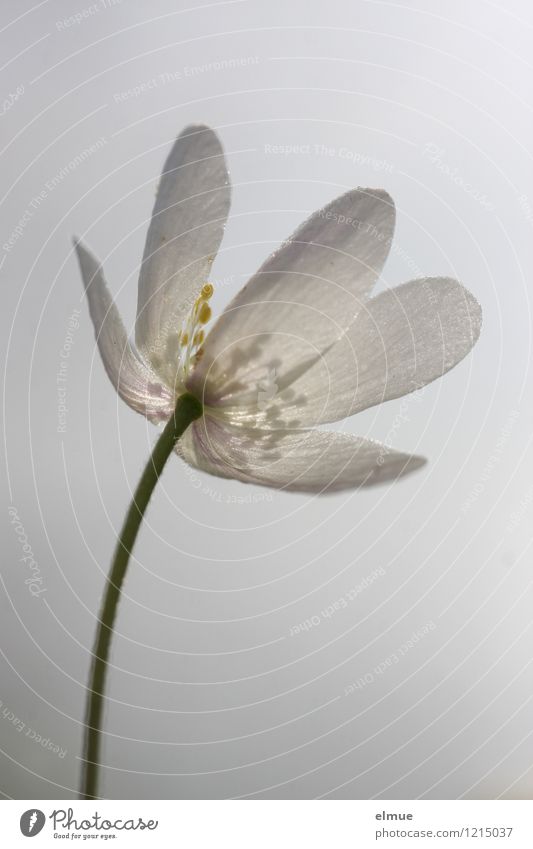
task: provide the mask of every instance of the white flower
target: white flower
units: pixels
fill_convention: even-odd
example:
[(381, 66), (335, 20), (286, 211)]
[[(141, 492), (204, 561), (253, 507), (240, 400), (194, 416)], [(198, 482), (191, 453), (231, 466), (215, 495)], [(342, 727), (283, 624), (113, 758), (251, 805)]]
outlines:
[(185, 432), (176, 450), (188, 463), (214, 475), (296, 491), (338, 490), (393, 479), (423, 465), (424, 458), (400, 453), (372, 440), (314, 429), (419, 388), (451, 369), (470, 351), (480, 332), (481, 310), (473, 296), (456, 281), (446, 278), (422, 278), (369, 298), (389, 252), (394, 228), (394, 203), (385, 191), (361, 188), (348, 191), (311, 216), (266, 261), (224, 311), (206, 336), (204, 329), (211, 315), (209, 271), (221, 241), (230, 203), (230, 186), (222, 148), (212, 129), (194, 125), (180, 134), (165, 164), (146, 241), (139, 281), (135, 344), (130, 342), (96, 259), (78, 242), (76, 246), (100, 353), (111, 382), (128, 405), (157, 423), (169, 419), (179, 395), (189, 390), (204, 403), (204, 414)]

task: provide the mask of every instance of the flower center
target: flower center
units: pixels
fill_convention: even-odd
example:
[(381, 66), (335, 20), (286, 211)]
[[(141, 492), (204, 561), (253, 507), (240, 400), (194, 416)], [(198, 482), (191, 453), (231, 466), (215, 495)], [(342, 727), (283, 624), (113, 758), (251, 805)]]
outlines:
[(168, 336), (166, 344), (166, 350), (163, 358), (165, 362), (157, 361), (153, 363), (168, 385), (173, 387), (177, 394), (183, 391), (185, 381), (191, 368), (201, 358), (203, 351), (202, 346), (205, 336), (204, 327), (210, 320), (212, 313), (209, 301), (213, 294), (214, 289), (212, 283), (206, 283), (202, 288), (179, 332)]

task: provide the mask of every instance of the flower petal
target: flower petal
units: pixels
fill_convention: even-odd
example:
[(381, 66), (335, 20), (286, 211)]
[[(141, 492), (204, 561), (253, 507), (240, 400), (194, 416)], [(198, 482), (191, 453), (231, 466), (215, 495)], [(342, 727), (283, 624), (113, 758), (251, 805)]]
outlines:
[(331, 492), (371, 485), (395, 479), (419, 468), (426, 463), (424, 458), (397, 452), (380, 443), (346, 434), (324, 432), (315, 430), (299, 431), (265, 431), (228, 425), (207, 415), (197, 421), (184, 435), (178, 453), (188, 463), (214, 475), (289, 491), (304, 492)]
[(307, 369), (353, 322), (380, 272), (388, 254), (393, 234), (395, 216), (393, 202), (385, 191), (370, 189), (358, 189), (346, 193), (310, 217), (277, 252), (271, 255), (226, 309), (207, 336), (202, 358), (189, 379), (189, 388), (211, 405), (228, 406), (257, 403), (259, 384), (274, 372), (278, 389), (286, 386)]
[(221, 240), (230, 205), (230, 184), (222, 147), (215, 133), (208, 127), (197, 125), (187, 127), (176, 140), (164, 165), (146, 241), (139, 281), (136, 333), (136, 344), (148, 359), (155, 359), (164, 352), (168, 333), (178, 333), (182, 322), (207, 278)]
[[(254, 421), (261, 427), (280, 427), (289, 423), (293, 426), (308, 427), (327, 422), (340, 420), (379, 403), (402, 396), (424, 386), (447, 372), (468, 354), (479, 336), (482, 318), (480, 305), (461, 284), (450, 278), (425, 278), (407, 283), (369, 299), (343, 338), (329, 349), (320, 360), (285, 391), (272, 398), (271, 402), (260, 414), (249, 413), (249, 424)], [(246, 424), (246, 414), (239, 418)]]
[(104, 366), (113, 385), (125, 402), (136, 411), (142, 413), (152, 420), (159, 421), (170, 416), (174, 405), (172, 397), (149, 366), (140, 360), (131, 346), (116, 306), (107, 288), (101, 267), (95, 257), (77, 240), (75, 246), (82, 276), (89, 303), (89, 308), (97, 342)]

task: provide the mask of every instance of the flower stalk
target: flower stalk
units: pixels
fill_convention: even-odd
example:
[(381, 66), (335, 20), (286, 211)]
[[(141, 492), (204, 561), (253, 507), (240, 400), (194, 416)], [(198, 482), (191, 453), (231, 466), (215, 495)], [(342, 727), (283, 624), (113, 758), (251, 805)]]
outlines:
[(166, 463), (178, 440), (190, 424), (201, 416), (203, 411), (202, 404), (192, 394), (186, 393), (179, 397), (175, 408), (155, 446), (137, 487), (127, 513), (117, 544), (112, 564), (105, 589), (97, 630), (87, 699), (82, 786), (80, 799), (98, 798), (98, 782), (100, 762), (101, 732), (105, 687), (109, 654), (119, 600), (131, 553), (143, 518), (152, 494)]

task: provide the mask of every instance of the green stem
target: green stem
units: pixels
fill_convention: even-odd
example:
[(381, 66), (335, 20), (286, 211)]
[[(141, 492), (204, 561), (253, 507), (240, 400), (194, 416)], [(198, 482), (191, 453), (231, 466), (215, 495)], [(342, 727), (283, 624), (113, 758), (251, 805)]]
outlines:
[(100, 761), (101, 727), (104, 702), (104, 694), (109, 652), (119, 599), (131, 552), (152, 493), (167, 461), (175, 446), (176, 442), (190, 424), (202, 415), (202, 404), (193, 396), (187, 393), (178, 398), (174, 414), (167, 423), (145, 468), (130, 505), (118, 541), (104, 594), (95, 643), (90, 682), (87, 699), (84, 750), (84, 764), (80, 799), (97, 798), (98, 776)]

